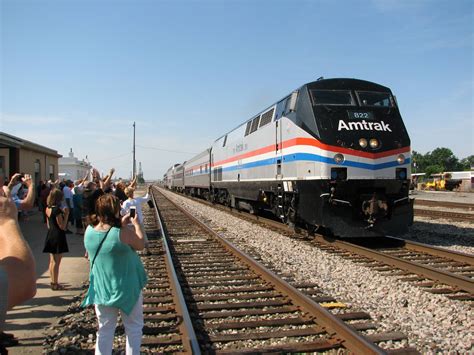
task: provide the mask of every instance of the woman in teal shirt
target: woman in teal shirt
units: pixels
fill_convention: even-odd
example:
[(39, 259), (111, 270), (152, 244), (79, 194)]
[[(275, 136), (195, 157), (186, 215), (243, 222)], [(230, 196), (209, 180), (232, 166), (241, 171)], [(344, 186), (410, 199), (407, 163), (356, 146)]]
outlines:
[[(90, 261), (90, 283), (88, 292), (83, 302), (83, 306), (94, 304), (98, 321), (98, 328), (95, 354), (112, 354), (114, 336), (118, 313), (121, 313), (126, 335), (126, 354), (140, 354), (143, 323), (143, 304), (142, 289), (148, 280), (142, 263), (136, 251), (144, 249), (144, 238), (137, 215), (133, 218), (127, 215), (120, 219), (120, 202), (116, 197), (110, 194), (100, 196), (96, 203), (96, 213), (92, 220), (93, 224), (87, 227), (84, 238), (85, 247), (88, 253)], [(131, 220), (134, 229), (126, 227)]]

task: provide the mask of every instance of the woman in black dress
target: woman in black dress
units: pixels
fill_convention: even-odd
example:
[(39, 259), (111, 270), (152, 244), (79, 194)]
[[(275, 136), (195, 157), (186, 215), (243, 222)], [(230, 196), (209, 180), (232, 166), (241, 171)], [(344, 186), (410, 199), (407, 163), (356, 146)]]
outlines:
[(50, 258), (49, 269), (51, 280), (51, 290), (60, 290), (65, 288), (58, 283), (59, 268), (63, 253), (69, 252), (65, 232), (67, 226), (69, 211), (67, 208), (63, 210), (60, 208), (63, 197), (63, 192), (56, 188), (53, 188), (48, 196), (47, 201), (46, 215), (47, 219), (48, 231), (43, 252), (50, 253)]

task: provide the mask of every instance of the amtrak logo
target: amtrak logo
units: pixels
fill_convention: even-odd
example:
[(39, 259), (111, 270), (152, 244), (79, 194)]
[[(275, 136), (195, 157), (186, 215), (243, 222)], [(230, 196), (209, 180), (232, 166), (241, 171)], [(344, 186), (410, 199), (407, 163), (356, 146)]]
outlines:
[(368, 122), (364, 120), (356, 122), (350, 122), (346, 123), (345, 121), (341, 120), (339, 120), (338, 129), (338, 131), (345, 130), (366, 130), (385, 131), (392, 132), (392, 131), (389, 126), (389, 124), (385, 124), (382, 120), (379, 124), (379, 122)]

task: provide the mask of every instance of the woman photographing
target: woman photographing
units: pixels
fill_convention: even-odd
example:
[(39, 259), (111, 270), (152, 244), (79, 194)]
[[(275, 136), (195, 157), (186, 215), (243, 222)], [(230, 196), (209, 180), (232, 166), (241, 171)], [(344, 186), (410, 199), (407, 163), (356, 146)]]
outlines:
[[(143, 302), (142, 289), (147, 281), (146, 272), (136, 251), (144, 249), (144, 238), (137, 215), (132, 219), (129, 215), (120, 218), (120, 201), (111, 194), (106, 194), (99, 197), (96, 203), (95, 214), (91, 215), (92, 224), (87, 227), (84, 238), (85, 247), (89, 255), (90, 267), (90, 283), (88, 292), (83, 302), (83, 306), (94, 304), (98, 322), (98, 329), (95, 354), (111, 354), (118, 314), (120, 311), (126, 334), (126, 354), (139, 354), (141, 345), (143, 322)], [(126, 227), (131, 219), (133, 229)]]

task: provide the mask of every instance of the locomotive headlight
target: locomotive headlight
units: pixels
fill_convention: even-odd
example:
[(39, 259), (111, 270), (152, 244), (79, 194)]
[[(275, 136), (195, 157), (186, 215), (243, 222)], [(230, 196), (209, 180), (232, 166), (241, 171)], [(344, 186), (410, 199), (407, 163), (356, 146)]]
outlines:
[(334, 158), (333, 158), (336, 163), (339, 164), (343, 163), (345, 159), (343, 154), (339, 153), (338, 152), (335, 156), (334, 154)]
[(398, 155), (397, 160), (398, 164), (403, 164), (405, 161), (405, 156), (403, 154), (399, 154), (401, 155)]
[(362, 138), (359, 139), (359, 144), (362, 148), (366, 148), (368, 143), (367, 140), (368, 139)]
[(373, 138), (374, 139), (370, 139), (369, 144), (372, 149), (377, 149), (379, 146), (379, 141), (377, 139)]

